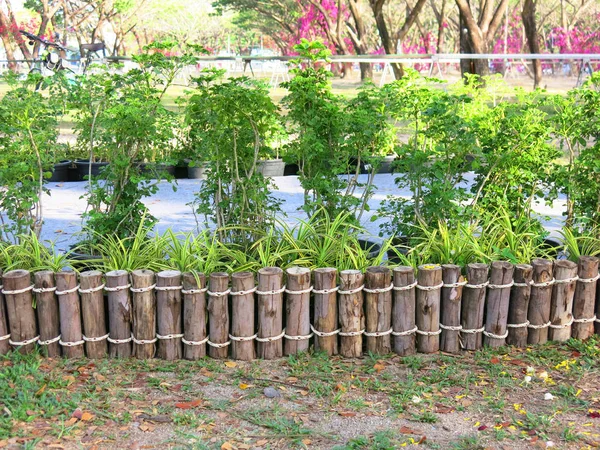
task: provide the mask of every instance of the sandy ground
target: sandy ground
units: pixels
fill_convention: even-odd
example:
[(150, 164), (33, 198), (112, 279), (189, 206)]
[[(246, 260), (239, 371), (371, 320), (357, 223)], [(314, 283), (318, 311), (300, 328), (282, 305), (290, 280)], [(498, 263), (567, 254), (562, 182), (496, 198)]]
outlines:
[[(87, 205), (84, 196), (87, 186), (87, 182), (72, 182), (56, 183), (47, 184), (51, 194), (43, 199), (45, 223), (42, 233), (42, 239), (56, 242), (57, 249), (64, 250), (79, 240), (77, 234), (81, 229), (81, 215), (85, 210)], [(159, 219), (157, 230), (162, 233), (169, 228), (178, 231), (193, 231), (202, 225), (204, 217), (198, 216), (199, 225), (190, 205), (194, 198), (194, 193), (201, 189), (203, 183), (199, 180), (178, 179), (176, 192), (167, 181), (160, 184), (158, 193), (144, 200), (152, 214)], [(303, 192), (297, 177), (292, 176), (274, 178), (277, 189), (274, 193), (275, 197), (282, 200), (282, 208), (286, 222), (293, 223), (302, 218), (306, 218), (305, 212), (299, 210), (303, 201)], [(393, 181), (399, 175), (379, 174), (375, 176), (376, 193), (369, 202), (371, 210), (364, 213), (361, 221), (370, 234), (378, 235), (381, 220), (372, 222), (371, 218), (382, 201), (388, 196), (410, 197), (409, 191), (399, 189)], [(550, 218), (544, 223), (551, 232), (557, 230), (563, 222), (562, 212), (565, 208), (565, 200), (561, 197), (550, 207), (539, 204), (535, 206), (535, 211)], [(468, 173), (465, 187), (471, 184), (474, 175)]]

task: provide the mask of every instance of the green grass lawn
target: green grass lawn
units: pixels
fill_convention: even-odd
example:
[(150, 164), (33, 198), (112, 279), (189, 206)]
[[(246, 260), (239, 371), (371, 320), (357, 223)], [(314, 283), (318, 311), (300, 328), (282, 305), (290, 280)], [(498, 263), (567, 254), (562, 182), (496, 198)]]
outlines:
[[(589, 448), (600, 446), (600, 336), (596, 336), (585, 342), (571, 340), (564, 344), (549, 344), (524, 350), (507, 348), (455, 355), (369, 356), (362, 359), (345, 359), (310, 353), (272, 361), (235, 362), (205, 358), (199, 362), (125, 359), (80, 360), (46, 359), (36, 354), (26, 356), (14, 353), (0, 359), (0, 448), (18, 444), (25, 448), (113, 448), (282, 449), (286, 448), (385, 449), (417, 446), (436, 449), (544, 448), (554, 442), (555, 448)], [(262, 390), (273, 387), (280, 397), (267, 399)]]

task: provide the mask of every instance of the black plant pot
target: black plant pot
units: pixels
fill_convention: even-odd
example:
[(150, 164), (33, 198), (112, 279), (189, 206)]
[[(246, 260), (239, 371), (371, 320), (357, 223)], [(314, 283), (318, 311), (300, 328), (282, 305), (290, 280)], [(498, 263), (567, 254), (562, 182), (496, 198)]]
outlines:
[(187, 179), (188, 177), (188, 166), (183, 164), (181, 164), (175, 166), (174, 175), (176, 179)]
[(551, 238), (546, 238), (541, 246), (544, 251), (547, 252), (549, 257), (556, 259), (564, 259), (565, 255), (563, 253), (563, 247), (565, 246), (555, 239)]
[(72, 164), (71, 160), (64, 160), (54, 165), (51, 177), (47, 180), (53, 182), (62, 182), (69, 181), (69, 169)]
[(381, 245), (378, 243), (364, 239), (358, 239), (359, 246), (364, 250), (368, 251), (368, 257), (370, 258), (376, 258), (381, 250)]
[(408, 247), (410, 240), (408, 237), (400, 236), (402, 237), (395, 237), (392, 241), (392, 246), (394, 247), (387, 250), (387, 256), (388, 260), (392, 263), (401, 263), (398, 253), (405, 255), (408, 253), (409, 249)]
[(297, 176), (299, 171), (299, 167), (298, 164), (292, 163), (286, 163), (283, 175), (286, 176)]
[[(78, 160), (75, 162), (76, 168), (77, 166), (78, 180), (81, 181), (86, 180), (90, 172), (90, 160)], [(97, 176), (101, 174), (102, 169), (108, 166), (109, 162), (91, 162), (91, 176)]]
[(154, 176), (165, 172), (172, 176), (175, 176), (175, 167), (176, 166), (162, 163), (139, 163), (139, 167), (142, 174)]

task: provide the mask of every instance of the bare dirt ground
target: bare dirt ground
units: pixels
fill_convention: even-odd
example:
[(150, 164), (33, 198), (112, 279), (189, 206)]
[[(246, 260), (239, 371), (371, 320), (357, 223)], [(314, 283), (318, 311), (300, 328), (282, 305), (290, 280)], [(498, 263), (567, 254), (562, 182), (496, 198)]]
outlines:
[(594, 448), (600, 446), (600, 336), (584, 342), (574, 341), (525, 349), (507, 348), (455, 355), (369, 356), (357, 360), (308, 353), (272, 361), (243, 362), (205, 358), (199, 361), (48, 359), (38, 356), (13, 354), (0, 361), (0, 448), (111, 449), (387, 449), (402, 448), (465, 449)]

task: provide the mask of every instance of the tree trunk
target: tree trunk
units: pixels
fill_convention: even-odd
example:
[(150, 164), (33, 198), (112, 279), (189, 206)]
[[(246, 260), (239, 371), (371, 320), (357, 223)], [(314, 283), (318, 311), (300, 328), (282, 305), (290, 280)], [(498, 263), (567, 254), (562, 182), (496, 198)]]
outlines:
[(46, 270), (34, 273), (34, 282), (35, 286), (34, 291), (36, 298), (36, 310), (38, 321), (40, 339), (37, 343), (42, 347), (42, 351), (49, 357), (57, 357), (61, 355), (60, 343), (55, 339), (60, 337), (60, 325), (58, 299), (55, 294), (56, 290), (53, 271)]
[(255, 301), (253, 289), (255, 285), (253, 272), (236, 272), (231, 275), (232, 285), (232, 294), (231, 319), (231, 355), (232, 359), (250, 361), (255, 358), (254, 328), (255, 324)]
[(157, 328), (158, 345), (157, 346), (157, 357), (163, 359), (171, 361), (181, 359), (183, 350), (181, 338), (183, 337), (182, 312), (182, 306), (181, 291), (182, 287), (181, 272), (174, 270), (160, 271), (156, 276), (156, 306)]
[(394, 344), (393, 348), (394, 352), (401, 356), (406, 356), (414, 354), (416, 350), (415, 343), (415, 329), (416, 325), (415, 320), (416, 296), (414, 284), (415, 279), (414, 274), (414, 269), (409, 266), (400, 266), (393, 269), (394, 277), (394, 296), (392, 314)]
[(133, 355), (140, 359), (149, 359), (153, 358), (155, 354), (156, 332), (156, 303), (154, 290), (155, 280), (155, 273), (150, 270), (143, 269), (139, 270), (134, 270), (131, 274), (132, 290), (132, 321)]
[(106, 357), (108, 349), (106, 324), (106, 316), (102, 278), (103, 274), (99, 271), (87, 271), (80, 274), (80, 289), (82, 318), (86, 353), (88, 358), (101, 358)]
[[(536, 0), (524, 0), (522, 14), (521, 14), (530, 52), (536, 54), (540, 53), (540, 49), (536, 23)], [(541, 61), (538, 59), (533, 59), (531, 63), (533, 68), (534, 80), (534, 89), (540, 87), (542, 76), (542, 72)]]
[(292, 267), (286, 270), (287, 280), (286, 317), (286, 334), (284, 348), (284, 353), (286, 356), (309, 350), (310, 328), (310, 292), (311, 274), (310, 269), (299, 267)]
[(338, 340), (337, 335), (338, 319), (337, 298), (335, 289), (337, 272), (336, 268), (319, 268), (314, 270), (314, 314), (315, 350), (324, 352), (329, 356), (338, 354)]

